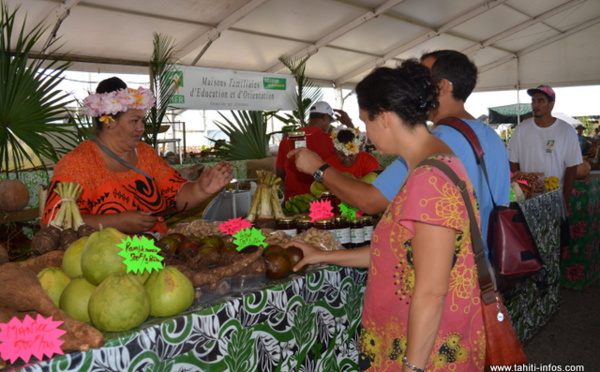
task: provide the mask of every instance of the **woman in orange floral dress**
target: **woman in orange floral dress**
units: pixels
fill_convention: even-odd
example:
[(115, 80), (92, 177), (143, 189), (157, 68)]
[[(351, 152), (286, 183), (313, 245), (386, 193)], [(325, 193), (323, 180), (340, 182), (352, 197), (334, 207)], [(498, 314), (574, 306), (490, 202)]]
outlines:
[(231, 180), (233, 168), (229, 162), (221, 162), (214, 167), (205, 170), (196, 182), (187, 182), (147, 144), (141, 141), (144, 130), (143, 122), (145, 111), (154, 105), (155, 99), (151, 92), (143, 88), (131, 89), (120, 79), (114, 77), (100, 82), (96, 91), (84, 100), (85, 114), (93, 117), (96, 124), (96, 136), (91, 140), (86, 140), (60, 160), (54, 169), (42, 220), (43, 226), (50, 222), (58, 211), (61, 202), (59, 194), (52, 192), (60, 182), (74, 182), (82, 186), (83, 191), (77, 202), (84, 222), (97, 230), (101, 227), (113, 227), (124, 233), (135, 234), (151, 231), (161, 233), (166, 232), (166, 226), (160, 214), (170, 207), (179, 210), (194, 208), (224, 187)]
[(437, 87), (431, 80), (428, 69), (414, 60), (407, 60), (398, 68), (378, 68), (356, 86), (361, 119), (365, 122), (368, 136), (380, 153), (401, 156), (408, 164), (409, 173), (403, 185), (383, 215), (374, 232), (371, 246), (352, 250), (324, 251), (304, 243), (292, 242), (304, 251), (305, 257), (294, 269), (298, 269), (307, 264), (322, 263), (369, 268), (363, 308), (359, 369), (373, 371), (439, 371), (470, 372), (483, 370), (485, 354), (485, 336), (481, 307), (477, 271), (471, 242), (469, 217), (459, 189), (439, 168), (421, 164), (424, 159), (438, 159), (449, 165), (466, 184), (473, 206), (477, 205), (471, 184), (463, 165), (444, 142), (430, 133), (426, 125), (427, 117), (437, 106)]

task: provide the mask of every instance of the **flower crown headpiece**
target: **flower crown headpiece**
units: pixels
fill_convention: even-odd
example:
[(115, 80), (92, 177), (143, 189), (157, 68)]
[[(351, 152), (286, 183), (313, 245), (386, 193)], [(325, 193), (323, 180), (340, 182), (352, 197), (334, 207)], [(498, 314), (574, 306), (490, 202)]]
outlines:
[(112, 115), (134, 109), (146, 110), (154, 106), (156, 100), (151, 90), (140, 87), (137, 89), (128, 88), (106, 93), (101, 93), (91, 94), (83, 100), (83, 105), (85, 109), (85, 114), (94, 117), (99, 117), (99, 120), (106, 123), (113, 120)]
[[(335, 149), (343, 153), (348, 156), (357, 154), (360, 150), (361, 146), (365, 143), (366, 136), (362, 133), (356, 128), (338, 127), (331, 135)], [(346, 130), (354, 132), (354, 137), (352, 141), (345, 143), (340, 142), (338, 139), (338, 133), (342, 130)]]

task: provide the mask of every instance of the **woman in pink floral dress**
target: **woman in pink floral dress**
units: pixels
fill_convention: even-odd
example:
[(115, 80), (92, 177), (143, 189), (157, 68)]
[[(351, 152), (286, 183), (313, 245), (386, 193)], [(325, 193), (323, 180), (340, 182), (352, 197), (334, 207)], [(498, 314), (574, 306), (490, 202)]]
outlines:
[(366, 125), (367, 134), (380, 153), (399, 155), (406, 161), (409, 173), (402, 187), (385, 212), (375, 230), (371, 246), (353, 250), (323, 251), (304, 243), (290, 243), (301, 248), (305, 256), (296, 269), (306, 264), (323, 263), (368, 268), (369, 272), (363, 308), (359, 369), (373, 371), (449, 371), (460, 372), (483, 371), (485, 355), (485, 335), (482, 316), (477, 273), (469, 229), (469, 218), (460, 191), (444, 173), (435, 167), (420, 164), (423, 160), (431, 158), (438, 159), (449, 165), (466, 183), (473, 205), (477, 205), (469, 179), (461, 162), (444, 142), (431, 134), (425, 124), (428, 116), (437, 105), (437, 87), (430, 79), (428, 69), (414, 60), (407, 60), (398, 68), (378, 68), (357, 85), (356, 91), (360, 110), (360, 117)]

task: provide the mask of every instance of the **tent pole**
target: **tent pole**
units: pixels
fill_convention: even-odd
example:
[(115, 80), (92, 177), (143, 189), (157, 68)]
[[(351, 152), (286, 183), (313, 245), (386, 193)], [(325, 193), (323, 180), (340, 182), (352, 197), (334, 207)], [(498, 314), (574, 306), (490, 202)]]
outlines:
[(517, 103), (517, 124), (518, 126), (521, 122), (521, 106), (520, 97), (519, 99), (520, 94), (519, 93), (521, 88), (520, 81), (520, 59), (517, 55), (516, 61), (517, 65), (516, 72), (516, 79), (517, 85), (516, 83)]

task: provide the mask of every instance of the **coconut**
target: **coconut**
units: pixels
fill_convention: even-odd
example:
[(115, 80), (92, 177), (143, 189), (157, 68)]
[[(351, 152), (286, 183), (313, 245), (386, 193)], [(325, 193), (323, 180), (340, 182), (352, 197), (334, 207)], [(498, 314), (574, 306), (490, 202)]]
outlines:
[(7, 212), (14, 212), (22, 210), (26, 207), (29, 201), (29, 191), (23, 182), (16, 179), (10, 180), (0, 180), (0, 210)]

